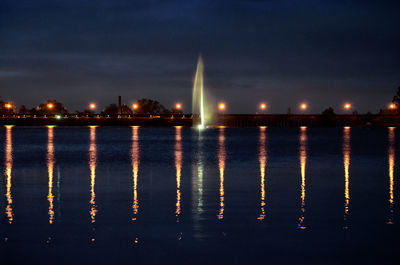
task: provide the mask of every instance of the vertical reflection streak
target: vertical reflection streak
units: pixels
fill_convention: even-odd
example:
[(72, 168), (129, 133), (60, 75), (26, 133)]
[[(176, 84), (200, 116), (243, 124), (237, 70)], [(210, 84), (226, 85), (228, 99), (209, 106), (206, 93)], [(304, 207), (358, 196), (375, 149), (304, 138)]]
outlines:
[(175, 213), (178, 218), (181, 213), (181, 193), (180, 189), (181, 185), (181, 178), (182, 158), (182, 145), (181, 126), (176, 126), (175, 129), (175, 157), (176, 177), (176, 183), (177, 187), (176, 194), (176, 209)]
[[(347, 220), (349, 213), (350, 193), (349, 189), (350, 181), (349, 169), (350, 165), (350, 157), (351, 147), (350, 143), (351, 137), (350, 132), (351, 134), (351, 128), (349, 127), (344, 127), (343, 136), (343, 160), (344, 164), (345, 180), (345, 187), (344, 196), (345, 200), (344, 211), (344, 221), (348, 221)], [(347, 229), (347, 225), (343, 228)]]
[(55, 161), (54, 150), (54, 126), (47, 126), (48, 130), (48, 134), (47, 153), (47, 157), (48, 179), (48, 194), (47, 198), (49, 203), (48, 211), (49, 219), (49, 224), (52, 224), (54, 220), (54, 196), (52, 192), (53, 190), (54, 165)]
[(265, 172), (267, 157), (266, 146), (265, 148), (266, 140), (266, 127), (260, 127), (259, 145), (259, 153), (260, 173), (260, 180), (261, 178), (260, 186), (261, 187), (260, 194), (260, 199), (261, 201), (260, 206), (261, 212), (258, 218), (256, 219), (261, 220), (265, 219), (265, 207), (266, 203), (265, 200), (265, 196), (266, 192), (265, 191)]
[(224, 215), (224, 209), (225, 205), (224, 198), (225, 194), (224, 193), (224, 178), (225, 162), (226, 158), (225, 143), (225, 127), (220, 126), (222, 127), (219, 127), (219, 147), (218, 151), (219, 169), (219, 175), (220, 179), (219, 190), (220, 206), (219, 213), (217, 216), (219, 220), (223, 219)]
[(133, 214), (132, 221), (136, 221), (136, 215), (138, 214), (139, 206), (137, 187), (138, 181), (139, 158), (139, 126), (132, 126), (132, 138), (131, 159), (132, 163), (133, 183), (133, 199), (132, 210)]
[(91, 181), (90, 188), (91, 197), (90, 198), (90, 202), (89, 202), (91, 207), (90, 210), (91, 223), (95, 223), (95, 220), (97, 212), (97, 206), (95, 200), (96, 195), (95, 192), (95, 184), (96, 172), (97, 156), (96, 135), (96, 126), (90, 126), (90, 135), (89, 156), (89, 164)]
[(200, 130), (196, 130), (195, 133), (197, 134), (196, 139), (196, 146), (195, 153), (193, 156), (195, 159), (195, 163), (192, 163), (192, 175), (193, 173), (192, 182), (192, 189), (191, 187), (192, 195), (192, 213), (194, 233), (194, 237), (199, 238), (203, 237), (202, 215), (204, 211), (203, 190), (204, 160), (204, 156), (203, 147), (206, 140), (204, 133)]
[(13, 156), (12, 151), (13, 153), (12, 138), (12, 127), (14, 126), (6, 126), (6, 134), (5, 163), (6, 173), (5, 171), (6, 177), (6, 193), (7, 207), (6, 205), (5, 212), (9, 223), (10, 225), (13, 221), (14, 219), (13, 215), (14, 217), (12, 206), (13, 201), (12, 194), (12, 185), (11, 181), (12, 177), (11, 176), (12, 172), (13, 160)]
[(389, 172), (389, 217), (387, 223), (388, 224), (393, 224), (394, 222), (393, 218), (394, 212), (394, 175), (395, 155), (395, 146), (394, 148), (395, 140), (395, 127), (389, 127), (388, 144), (389, 142), (388, 152)]
[(306, 204), (305, 206), (306, 192), (306, 171), (307, 149), (307, 136), (306, 132), (307, 128), (305, 127), (301, 127), (300, 130), (300, 139), (299, 154), (300, 158), (301, 178), (301, 214), (299, 219), (298, 228), (302, 229), (306, 229), (306, 226), (304, 225), (305, 215), (305, 210)]

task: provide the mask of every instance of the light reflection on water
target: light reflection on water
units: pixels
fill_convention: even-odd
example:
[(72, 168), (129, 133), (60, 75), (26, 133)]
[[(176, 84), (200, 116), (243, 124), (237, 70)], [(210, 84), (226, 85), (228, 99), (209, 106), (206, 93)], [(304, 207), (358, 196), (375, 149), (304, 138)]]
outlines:
[(54, 126), (47, 126), (48, 130), (47, 154), (47, 158), (48, 178), (48, 194), (47, 198), (49, 203), (48, 211), (49, 219), (49, 224), (52, 224), (54, 220), (54, 205), (53, 184), (53, 174), (55, 161), (54, 148)]
[(12, 184), (11, 180), (12, 176), (13, 158), (13, 153), (12, 155), (13, 150), (12, 141), (12, 127), (14, 126), (6, 126), (6, 136), (5, 151), (6, 149), (5, 156), (5, 161), (6, 189), (6, 194), (7, 204), (5, 210), (6, 215), (10, 224), (14, 221), (14, 216), (12, 206), (13, 202), (12, 191)]
[[(4, 159), (1, 185), (4, 196), (1, 206), (4, 212), (0, 229), (8, 243), (20, 240), (29, 247), (32, 241), (45, 238), (53, 246), (60, 243), (72, 244), (84, 238), (85, 243), (97, 246), (110, 244), (123, 245), (124, 240), (138, 248), (158, 242), (167, 245), (182, 244), (191, 248), (193, 242), (203, 242), (206, 249), (215, 247), (214, 241), (235, 239), (272, 247), (285, 241), (302, 242), (303, 237), (290, 238), (294, 235), (324, 232), (338, 245), (343, 243), (341, 235), (349, 235), (356, 230), (385, 232), (382, 226), (386, 229), (398, 229), (394, 221), (398, 218), (396, 160), (395, 128), (363, 130), (359, 128), (318, 129), (308, 128), (281, 130), (274, 128), (233, 129), (222, 127), (199, 132), (185, 127), (161, 128), (131, 127), (127, 128), (83, 127), (77, 129), (69, 128), (49, 126), (29, 131), (25, 128), (7, 126), (3, 128), (1, 136)], [(364, 144), (376, 144), (371, 147)]]
[(182, 151), (183, 153), (182, 146), (182, 131), (181, 133), (182, 127), (180, 126), (176, 126), (175, 129), (175, 158), (176, 178), (176, 209), (175, 213), (177, 218), (177, 221), (179, 221), (179, 216), (181, 213), (181, 180), (182, 160)]
[(394, 148), (395, 140), (395, 127), (389, 127), (388, 130), (388, 144), (389, 142), (388, 150), (388, 154), (389, 176), (389, 215), (387, 223), (390, 224), (394, 224), (394, 177), (395, 155), (395, 146)]
[(95, 188), (96, 173), (97, 157), (96, 133), (96, 126), (90, 126), (90, 137), (89, 152), (88, 156), (89, 160), (90, 176), (90, 211), (89, 211), (92, 224), (93, 223), (95, 223), (96, 219), (97, 209), (96, 200), (95, 202), (96, 197)]
[(348, 229), (348, 223), (347, 221), (349, 213), (350, 197), (350, 192), (349, 188), (350, 184), (350, 173), (349, 175), (350, 160), (351, 144), (350, 146), (351, 134), (351, 128), (349, 127), (344, 127), (343, 130), (343, 156), (345, 184), (344, 193), (345, 204), (344, 205), (344, 220), (345, 222), (344, 229)]
[(138, 191), (138, 182), (139, 160), (139, 131), (139, 127), (137, 126), (133, 126), (132, 129), (132, 138), (131, 159), (132, 166), (133, 180), (133, 197), (132, 212), (133, 214), (132, 221), (136, 221), (137, 216), (139, 208)]
[(198, 134), (195, 136), (196, 141), (194, 157), (195, 161), (192, 164), (192, 173), (193, 175), (191, 191), (192, 189), (192, 216), (194, 223), (193, 222), (194, 230), (194, 238), (202, 238), (202, 231), (203, 227), (201, 223), (203, 216), (204, 209), (203, 192), (203, 188), (204, 160), (204, 136), (201, 130), (199, 130), (194, 132)]
[(259, 153), (260, 175), (260, 208), (261, 212), (257, 220), (261, 220), (265, 219), (266, 214), (265, 209), (266, 204), (265, 199), (266, 199), (265, 182), (265, 174), (267, 158), (266, 143), (266, 127), (260, 127), (259, 146)]
[(304, 223), (305, 221), (305, 216), (306, 206), (305, 202), (306, 196), (306, 172), (307, 150), (307, 128), (305, 127), (301, 127), (300, 130), (300, 135), (299, 156), (300, 161), (301, 177), (301, 213), (299, 218), (298, 227), (300, 229), (306, 229), (306, 227)]
[(219, 171), (219, 200), (220, 198), (219, 207), (219, 212), (217, 216), (218, 219), (222, 220), (224, 217), (225, 199), (224, 178), (225, 162), (226, 158), (225, 141), (225, 127), (220, 126), (222, 127), (219, 127), (218, 157)]

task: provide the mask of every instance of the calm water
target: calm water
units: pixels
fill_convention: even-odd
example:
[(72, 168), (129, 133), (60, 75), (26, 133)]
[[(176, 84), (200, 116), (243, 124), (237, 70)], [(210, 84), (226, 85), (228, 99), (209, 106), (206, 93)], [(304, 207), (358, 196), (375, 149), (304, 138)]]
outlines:
[(336, 264), (351, 263), (386, 264), (399, 262), (400, 182), (399, 171), (400, 129), (337, 128), (333, 129), (301, 128), (284, 129), (272, 128), (218, 128), (199, 131), (190, 128), (96, 127), (1, 127), (0, 132), (1, 179), (0, 258), (0, 264), (262, 264)]

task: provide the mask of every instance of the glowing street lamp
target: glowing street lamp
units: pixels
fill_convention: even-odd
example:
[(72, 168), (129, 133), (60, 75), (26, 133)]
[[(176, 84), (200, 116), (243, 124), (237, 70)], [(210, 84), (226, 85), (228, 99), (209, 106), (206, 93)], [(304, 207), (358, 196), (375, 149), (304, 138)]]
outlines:
[(397, 106), (393, 103), (392, 103), (389, 105), (389, 109), (393, 110), (397, 108)]
[(138, 109), (138, 104), (133, 104), (132, 107), (135, 111), (136, 110)]
[(224, 111), (226, 108), (226, 107), (225, 103), (219, 103), (218, 107), (220, 111)]
[(12, 108), (12, 104), (8, 103), (6, 103), (5, 106), (7, 109), (11, 109)]
[(52, 109), (53, 108), (53, 104), (52, 103), (48, 103), (47, 106), (47, 108)]
[(263, 110), (267, 109), (266, 108), (266, 104), (265, 103), (261, 103), (260, 105), (260, 109)]
[(177, 103), (175, 107), (176, 109), (180, 110), (182, 107), (183, 106), (179, 103)]
[(302, 110), (306, 110), (308, 107), (309, 106), (305, 103), (303, 103), (300, 105), (300, 109)]
[(351, 108), (351, 104), (350, 103), (346, 103), (345, 105), (344, 103), (344, 109), (346, 110), (350, 110)]
[(94, 110), (96, 107), (97, 106), (93, 103), (92, 103), (89, 105), (90, 109)]

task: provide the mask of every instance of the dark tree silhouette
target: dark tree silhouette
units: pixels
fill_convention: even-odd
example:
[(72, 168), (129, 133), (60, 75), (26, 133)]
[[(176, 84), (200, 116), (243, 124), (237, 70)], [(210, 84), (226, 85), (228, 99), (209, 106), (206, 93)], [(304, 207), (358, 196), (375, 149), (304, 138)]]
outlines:
[(124, 104), (121, 106), (121, 110), (122, 114), (128, 115), (132, 115), (133, 113), (132, 109), (128, 106), (129, 105)]
[(23, 115), (30, 114), (30, 110), (28, 108), (27, 109), (25, 105), (22, 105), (18, 111), (18, 114)]
[(135, 113), (142, 114), (153, 114), (151, 115), (158, 114), (165, 114), (169, 113), (169, 110), (167, 109), (161, 104), (157, 101), (149, 99), (144, 98), (139, 100), (138, 100), (136, 104), (138, 105), (137, 109), (135, 109)]
[(117, 115), (118, 113), (118, 106), (115, 104), (111, 104), (105, 108), (102, 113), (104, 115)]
[(397, 93), (396, 94), (393, 98), (392, 102), (396, 104), (397, 105), (399, 105), (400, 101), (400, 85), (397, 89)]
[(327, 116), (331, 116), (335, 115), (334, 110), (332, 107), (330, 107), (326, 109), (322, 112), (322, 115)]

